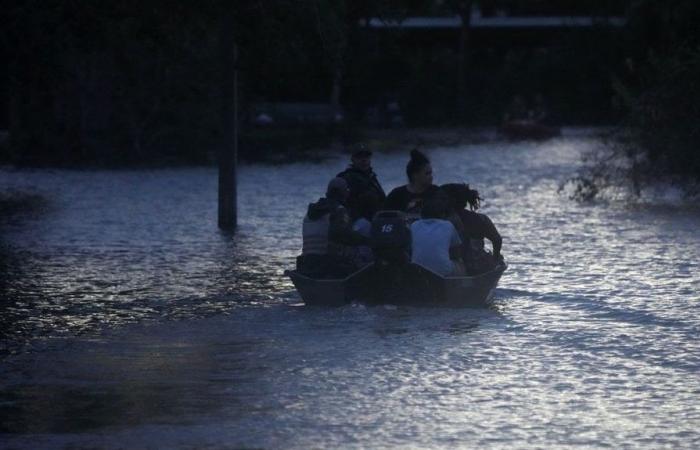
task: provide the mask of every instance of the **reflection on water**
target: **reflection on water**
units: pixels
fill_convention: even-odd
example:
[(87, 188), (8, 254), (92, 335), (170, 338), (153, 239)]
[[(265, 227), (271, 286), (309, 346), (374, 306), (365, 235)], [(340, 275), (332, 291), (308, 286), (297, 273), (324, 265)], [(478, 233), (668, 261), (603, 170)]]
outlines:
[[(307, 203), (319, 197), (329, 177), (344, 168), (344, 159), (276, 166), (243, 166), (240, 176), (240, 231), (233, 237), (216, 230), (216, 171), (209, 169), (98, 172), (56, 171), (3, 171), (0, 185), (38, 193), (48, 200), (43, 210), (0, 219), (0, 353), (0, 431), (7, 446), (19, 448), (71, 448), (404, 447), (698, 447), (699, 435), (700, 353), (698, 308), (700, 245), (698, 210), (677, 205), (632, 207), (613, 202), (579, 205), (557, 194), (557, 183), (577, 170), (580, 153), (598, 144), (594, 137), (579, 134), (543, 143), (492, 143), (429, 150), (438, 183), (464, 180), (478, 187), (487, 200), (485, 208), (504, 235), (504, 253), (510, 265), (497, 292), (495, 309), (441, 310), (352, 305), (335, 309), (304, 307), (282, 272), (291, 265), (300, 245), (300, 222)], [(405, 155), (376, 154), (375, 167), (386, 188), (403, 183)]]
[[(188, 342), (180, 330), (178, 336), (149, 333), (132, 330), (129, 335), (111, 336), (121, 341), (117, 352), (102, 340), (89, 339), (49, 356), (46, 363), (14, 380), (15, 389), (3, 391), (0, 397), (5, 419), (2, 423), (2, 431), (12, 433), (54, 433), (87, 432), (99, 429), (108, 423), (112, 426), (138, 425), (146, 418), (157, 423), (174, 424), (191, 423), (194, 418), (205, 417), (225, 406), (230, 412), (237, 404), (243, 416), (251, 407), (236, 396), (236, 388), (266, 374), (257, 367), (246, 363), (248, 359), (255, 359), (257, 347), (254, 341), (233, 341), (229, 338), (215, 342)], [(233, 369), (225, 376), (216, 377), (211, 375), (228, 367)], [(226, 361), (218, 360), (224, 354)]]

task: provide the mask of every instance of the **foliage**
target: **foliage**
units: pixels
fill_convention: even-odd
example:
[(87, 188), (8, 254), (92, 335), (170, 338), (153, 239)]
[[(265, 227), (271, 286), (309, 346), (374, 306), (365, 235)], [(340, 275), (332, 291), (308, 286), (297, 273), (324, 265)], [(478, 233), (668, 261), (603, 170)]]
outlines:
[[(11, 115), (11, 141), (15, 161), (30, 164), (93, 162), (119, 164), (150, 160), (154, 148), (163, 149), (163, 154), (176, 153), (185, 158), (196, 158), (192, 151), (210, 132), (206, 105), (214, 96), (211, 86), (215, 73), (212, 39), (206, 32), (208, 24), (205, 17), (195, 14), (179, 2), (162, 0), (157, 8), (153, 2), (97, 2), (49, 0), (43, 1), (31, 0), (24, 2), (11, 2), (8, 15), (10, 20), (4, 45), (10, 49)], [(191, 111), (198, 111), (199, 116), (191, 117)]]
[(663, 3), (646, 0), (636, 2), (630, 10), (626, 49), (627, 55), (625, 68), (613, 78), (612, 84), (616, 94), (615, 101), (624, 116), (622, 131), (607, 151), (597, 155), (595, 163), (579, 179), (580, 185), (595, 185), (598, 192), (600, 188), (628, 181), (637, 195), (646, 184), (662, 181), (680, 185), (687, 190), (692, 189), (700, 179), (700, 72), (700, 29), (696, 26), (700, 18), (700, 3), (688, 0), (675, 0)]
[[(487, 15), (503, 8), (519, 14), (572, 12), (578, 14), (615, 13), (630, 0), (563, 2), (561, 9), (549, 3), (508, 0), (372, 0), (256, 0), (184, 2), (173, 0), (126, 0), (118, 2), (97, 2), (86, 0), (8, 0), (0, 11), (3, 27), (0, 45), (9, 62), (11, 142), (3, 159), (26, 164), (137, 164), (157, 162), (206, 162), (221, 140), (222, 121), (220, 116), (223, 59), (220, 43), (223, 17), (231, 14), (240, 70), (241, 117), (245, 125), (247, 106), (261, 101), (342, 103), (351, 120), (360, 120), (371, 110), (398, 101), (408, 126), (455, 124), (496, 124), (512, 95), (544, 93), (556, 118), (567, 123), (593, 123), (609, 119), (603, 112), (613, 93), (609, 74), (618, 72), (618, 91), (640, 104), (641, 75), (621, 74), (621, 48), (609, 42), (625, 42), (603, 30), (585, 34), (571, 32), (554, 42), (517, 46), (518, 34), (501, 33), (497, 42), (481, 43), (476, 38), (414, 33), (402, 30), (387, 32), (365, 29), (359, 25), (362, 18), (400, 19), (413, 15), (465, 15), (469, 4), (478, 4)], [(630, 43), (636, 40), (649, 43), (678, 41), (676, 35), (648, 36), (647, 11), (630, 34), (628, 50), (639, 67), (644, 52)], [(667, 21), (680, 21), (692, 6), (688, 0), (680, 17), (669, 9)], [(666, 8), (650, 1), (636, 4), (637, 11)], [(267, 141), (254, 142), (244, 136), (241, 143), (258, 151)], [(678, 33), (692, 34), (692, 27), (677, 26)], [(244, 130), (248, 136), (258, 136), (254, 130)], [(665, 55), (657, 45), (657, 55)]]
[(636, 89), (619, 81), (615, 83), (621, 104), (628, 111), (627, 124), (635, 131), (631, 152), (645, 155), (647, 164), (644, 168), (646, 172), (675, 176), (700, 178), (700, 152), (698, 146), (700, 137), (700, 48), (681, 47), (663, 57), (652, 51), (642, 68), (638, 80), (639, 85)]
[(347, 79), (348, 45), (361, 17), (399, 17), (423, 1), (266, 0), (182, 2), (171, 0), (128, 0), (117, 2), (97, 2), (85, 0), (9, 0), (0, 11), (5, 27), (0, 38), (0, 47), (9, 63), (10, 91), (11, 143), (3, 158), (19, 164), (138, 164), (168, 161), (203, 162), (219, 143), (221, 130), (220, 105), (223, 65), (220, 41), (223, 17), (232, 16), (233, 34), (239, 53), (241, 112), (245, 122), (246, 105), (260, 100), (328, 102), (341, 83), (353, 84)]

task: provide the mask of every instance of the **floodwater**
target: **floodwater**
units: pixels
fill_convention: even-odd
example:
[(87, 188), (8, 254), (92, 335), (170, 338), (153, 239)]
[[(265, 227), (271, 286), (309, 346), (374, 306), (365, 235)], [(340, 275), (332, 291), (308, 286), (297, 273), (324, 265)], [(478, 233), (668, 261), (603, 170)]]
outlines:
[[(563, 137), (540, 144), (492, 142), (428, 150), (438, 182), (468, 181), (486, 197), (485, 209), (504, 235), (504, 254), (510, 265), (497, 290), (494, 309), (444, 309), (348, 306), (334, 309), (304, 307), (282, 271), (291, 266), (300, 246), (300, 225), (306, 204), (318, 197), (330, 177), (345, 167), (343, 156), (318, 163), (243, 166), (240, 170), (240, 229), (233, 237), (216, 228), (216, 171), (208, 168), (125, 171), (1, 171), (0, 186), (42, 194), (47, 200), (44, 206), (0, 220), (0, 447), (5, 448), (434, 448), (699, 448), (700, 439), (700, 209), (664, 199), (634, 204), (611, 200), (581, 205), (556, 192), (560, 182), (576, 172), (583, 152), (601, 144), (589, 133), (567, 132)], [(386, 188), (404, 182), (405, 154), (375, 154), (374, 166)]]

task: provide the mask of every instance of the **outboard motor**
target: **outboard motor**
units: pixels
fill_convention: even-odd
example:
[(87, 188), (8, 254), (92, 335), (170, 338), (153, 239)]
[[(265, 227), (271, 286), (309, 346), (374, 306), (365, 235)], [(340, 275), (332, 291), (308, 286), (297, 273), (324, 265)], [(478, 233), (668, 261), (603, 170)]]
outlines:
[(377, 212), (372, 221), (370, 237), (370, 244), (374, 253), (375, 261), (370, 270), (365, 272), (361, 285), (363, 296), (369, 303), (382, 303), (403, 304), (409, 296), (412, 284), (406, 280), (406, 274), (412, 274), (410, 262), (411, 234), (403, 212), (386, 210)]
[(411, 237), (410, 230), (407, 225), (405, 215), (400, 211), (385, 210), (377, 212), (372, 221), (370, 242), (375, 258), (376, 263), (381, 265), (394, 264), (404, 264), (410, 262), (410, 253)]

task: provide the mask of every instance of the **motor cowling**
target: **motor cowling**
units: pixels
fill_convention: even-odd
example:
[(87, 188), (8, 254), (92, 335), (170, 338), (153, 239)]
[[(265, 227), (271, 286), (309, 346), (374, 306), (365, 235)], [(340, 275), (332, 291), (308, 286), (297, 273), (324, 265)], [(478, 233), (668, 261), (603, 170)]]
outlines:
[(377, 212), (373, 218), (370, 237), (370, 242), (375, 258), (378, 262), (397, 263), (405, 263), (409, 261), (410, 257), (411, 234), (403, 212), (387, 210)]

